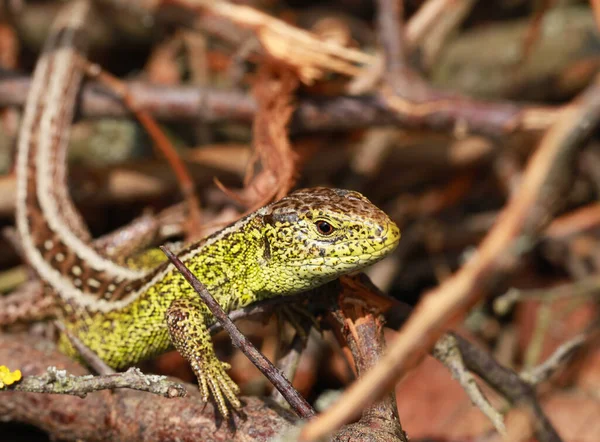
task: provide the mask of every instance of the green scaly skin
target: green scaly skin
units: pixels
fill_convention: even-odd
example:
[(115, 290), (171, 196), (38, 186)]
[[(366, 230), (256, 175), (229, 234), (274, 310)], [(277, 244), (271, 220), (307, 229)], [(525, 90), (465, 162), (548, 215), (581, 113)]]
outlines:
[[(399, 229), (385, 214), (357, 192), (323, 188), (298, 191), (279, 201), (258, 211), (179, 254), (186, 265), (204, 284), (225, 311), (230, 311), (263, 299), (294, 294), (319, 286), (344, 274), (360, 269), (381, 259), (395, 248), (400, 236)], [(190, 362), (199, 382), (200, 390), (206, 400), (212, 394), (222, 414), (228, 416), (228, 403), (239, 408), (238, 387), (225, 372), (228, 366), (216, 358), (208, 328), (216, 320), (185, 280), (170, 264), (164, 263), (131, 290), (136, 290), (153, 277), (160, 277), (126, 307), (103, 313), (80, 308), (74, 303), (65, 303), (63, 319), (72, 333), (109, 365), (115, 368), (122, 368), (166, 351), (172, 345)], [(325, 220), (332, 228), (331, 233), (321, 233), (318, 227)], [(64, 337), (61, 347), (71, 355), (76, 353)]]

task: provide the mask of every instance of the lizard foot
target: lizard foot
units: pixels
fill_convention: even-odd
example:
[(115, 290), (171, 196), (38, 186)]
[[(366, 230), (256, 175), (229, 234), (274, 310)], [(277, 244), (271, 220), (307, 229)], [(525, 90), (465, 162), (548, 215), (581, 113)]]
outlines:
[(236, 383), (232, 380), (226, 372), (231, 368), (230, 364), (222, 362), (215, 358), (214, 360), (208, 361), (204, 358), (199, 358), (192, 364), (192, 368), (197, 377), (203, 400), (209, 401), (211, 394), (217, 405), (219, 411), (224, 418), (228, 418), (230, 413), (228, 404), (235, 408), (241, 408), (241, 402), (237, 396), (240, 390)]

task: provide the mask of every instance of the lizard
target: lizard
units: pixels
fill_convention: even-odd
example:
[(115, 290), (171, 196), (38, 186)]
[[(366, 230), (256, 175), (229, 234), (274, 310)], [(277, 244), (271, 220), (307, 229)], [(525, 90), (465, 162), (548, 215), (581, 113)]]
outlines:
[[(167, 261), (150, 268), (140, 268), (112, 259), (95, 246), (77, 209), (66, 191), (67, 170), (65, 153), (77, 94), (83, 73), (78, 59), (82, 50), (83, 32), (90, 7), (87, 0), (75, 0), (60, 13), (37, 63), (26, 104), (17, 146), (17, 195), (16, 222), (24, 255), (39, 277), (59, 300), (59, 319), (67, 329), (111, 367), (120, 369), (174, 348), (189, 362), (197, 378), (203, 401), (214, 400), (220, 413), (227, 418), (231, 408), (241, 408), (238, 387), (227, 373), (229, 366), (216, 357), (208, 328), (216, 320), (180, 273)], [(178, 257), (206, 287), (223, 309), (228, 312), (264, 299), (297, 294), (363, 268), (383, 258), (398, 245), (400, 229), (387, 215), (360, 193), (348, 190), (318, 187), (299, 190), (246, 216), (208, 237), (178, 252)], [(75, 358), (78, 354), (63, 334), (59, 339), (60, 348)]]

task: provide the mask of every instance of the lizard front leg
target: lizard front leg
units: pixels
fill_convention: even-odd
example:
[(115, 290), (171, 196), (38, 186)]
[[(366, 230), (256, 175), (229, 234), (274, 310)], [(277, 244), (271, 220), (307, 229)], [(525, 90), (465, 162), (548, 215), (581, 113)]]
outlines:
[(214, 397), (220, 412), (225, 418), (229, 416), (229, 410), (226, 400), (235, 408), (239, 408), (241, 403), (237, 396), (239, 388), (226, 372), (230, 368), (229, 364), (221, 362), (215, 355), (211, 338), (206, 323), (206, 316), (210, 314), (200, 300), (183, 298), (174, 300), (167, 311), (166, 316), (168, 328), (172, 343), (184, 358), (189, 361), (199, 383), (199, 387), (204, 400), (208, 401), (210, 394)]

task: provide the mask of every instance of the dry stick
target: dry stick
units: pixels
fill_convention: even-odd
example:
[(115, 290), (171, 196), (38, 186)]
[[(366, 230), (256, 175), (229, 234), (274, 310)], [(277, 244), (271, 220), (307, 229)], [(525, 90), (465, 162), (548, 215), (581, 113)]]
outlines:
[(89, 62), (83, 58), (80, 60), (83, 65), (86, 72), (90, 77), (95, 78), (119, 96), (145, 129), (153, 140), (155, 144), (165, 156), (172, 169), (173, 169), (179, 181), (182, 193), (188, 205), (190, 213), (190, 220), (188, 233), (191, 238), (198, 237), (200, 233), (201, 221), (201, 212), (199, 206), (199, 200), (195, 190), (194, 182), (189, 173), (185, 165), (168, 139), (155, 121), (148, 112), (140, 108), (133, 97), (129, 92), (126, 84), (110, 74), (102, 70), (101, 66)]
[(159, 247), (198, 294), (214, 316), (220, 322), (231, 338), (234, 346), (240, 349), (250, 360), (269, 380), (278, 390), (299, 416), (305, 419), (313, 417), (316, 413), (310, 405), (294, 388), (291, 384), (272, 363), (259, 352), (255, 347), (239, 330), (204, 286), (193, 274), (170, 250), (163, 246)]
[[(299, 100), (297, 109), (293, 115), (290, 129), (292, 133), (340, 130), (353, 130), (368, 127), (395, 125), (405, 128), (426, 128), (438, 130), (451, 129), (460, 121), (466, 123), (473, 132), (493, 136), (505, 135), (516, 130), (534, 131), (547, 129), (556, 119), (562, 109), (556, 107), (530, 106), (507, 102), (480, 101), (458, 97), (444, 101), (445, 106), (409, 106), (393, 108), (379, 96), (340, 96), (331, 98), (306, 98)], [(251, 122), (257, 109), (256, 101), (250, 95), (241, 91), (232, 90), (228, 91), (205, 87), (177, 86), (162, 86), (138, 83), (126, 83), (128, 92), (136, 104), (136, 108), (164, 121), (182, 120), (215, 122), (224, 121)], [(123, 117), (130, 113), (125, 105), (111, 91), (92, 83), (83, 86), (80, 110), (83, 117)], [(23, 106), (30, 82), (27, 77), (16, 77), (0, 79), (0, 106)]]
[[(563, 344), (543, 363), (527, 371), (518, 374), (511, 369), (502, 367), (489, 352), (479, 348), (474, 344), (456, 333), (447, 333), (438, 340), (431, 354), (448, 368), (454, 377), (461, 385), (473, 403), (491, 420), (498, 431), (504, 432), (504, 423), (501, 415), (493, 408), (474, 382), (471, 373), (477, 373), (482, 380), (494, 388), (513, 404), (525, 404), (535, 417), (540, 431), (539, 440), (552, 441), (556, 432), (545, 415), (542, 409), (537, 403), (534, 387), (548, 378), (560, 368), (572, 356), (574, 352), (590, 339), (592, 331), (581, 334)], [(386, 324), (393, 328), (399, 328), (404, 323), (411, 313), (412, 308), (400, 301), (393, 300), (393, 305), (386, 313)], [(516, 383), (521, 384), (519, 392), (527, 394), (518, 397), (510, 387)], [(387, 296), (375, 288), (374, 293), (380, 296)], [(487, 367), (500, 367), (501, 369), (488, 371)], [(514, 379), (520, 377), (520, 382)]]
[[(450, 129), (461, 134), (478, 132), (482, 122), (485, 126), (492, 117), (488, 103), (477, 101), (457, 94), (435, 89), (405, 62), (404, 27), (400, 16), (401, 6), (400, 0), (378, 0), (378, 8), (377, 19), (379, 39), (384, 50), (386, 71), (385, 80), (380, 92), (380, 98), (386, 108), (396, 112), (403, 120), (436, 121), (438, 126), (433, 129)], [(529, 125), (543, 125), (548, 123), (544, 112), (534, 112), (529, 115), (522, 113), (512, 121), (505, 121), (505, 132), (514, 131)]]
[(587, 341), (592, 337), (594, 333), (592, 330), (582, 333), (565, 342), (558, 347), (545, 361), (538, 365), (520, 373), (519, 376), (523, 381), (530, 385), (534, 386), (546, 380), (567, 360)]
[[(436, 21), (434, 26), (430, 28), (419, 44), (421, 57), (420, 65), (426, 70), (431, 70), (438, 60), (441, 53), (452, 38), (452, 35), (458, 31), (464, 21), (469, 15), (477, 0), (447, 0), (448, 5), (443, 5), (443, 9), (441, 15)], [(410, 28), (411, 22), (408, 22), (407, 37), (410, 37)], [(417, 13), (421, 12), (422, 7)], [(428, 0), (432, 2), (437, 0)]]
[(494, 312), (499, 315), (504, 315), (518, 302), (524, 302), (530, 300), (535, 300), (547, 303), (550, 303), (562, 298), (591, 297), (600, 295), (600, 277), (593, 275), (573, 282), (559, 285), (553, 287), (527, 290), (511, 289), (494, 300)]
[[(342, 345), (347, 345), (352, 355), (353, 361), (359, 376), (377, 364), (384, 352), (385, 342), (382, 317), (366, 311), (365, 306), (370, 310), (372, 306), (367, 306), (361, 298), (367, 294), (351, 293), (348, 297), (344, 296), (332, 317), (337, 323), (338, 334), (342, 335)], [(384, 440), (391, 442), (408, 442), (408, 438), (402, 427), (398, 413), (395, 392), (391, 391), (380, 400), (365, 407), (360, 420), (341, 429), (332, 439), (336, 441)], [(346, 286), (349, 293), (353, 291), (351, 287)]]
[(64, 370), (60, 370), (55, 367), (49, 367), (44, 375), (36, 376), (26, 376), (18, 383), (9, 386), (3, 391), (12, 391), (74, 395), (82, 398), (91, 392), (110, 389), (125, 388), (153, 393), (167, 398), (184, 397), (188, 393), (182, 384), (168, 380), (165, 376), (155, 375), (145, 375), (139, 369), (132, 367), (125, 372), (96, 376), (85, 375), (79, 376), (70, 375)]
[[(437, 342), (432, 351), (432, 355), (441, 362), (450, 372), (455, 380), (460, 384), (467, 394), (472, 403), (479, 408), (482, 413), (489, 419), (499, 433), (506, 438), (506, 430), (503, 415), (492, 406), (481, 390), (472, 373), (468, 369), (457, 343), (458, 336), (448, 333), (440, 338)], [(468, 345), (473, 345), (466, 341)]]
[(567, 107), (559, 120), (544, 136), (537, 150), (530, 159), (522, 180), (520, 191), (513, 196), (500, 216), (498, 221), (483, 241), (472, 259), (442, 285), (426, 294), (420, 302), (386, 355), (377, 366), (349, 388), (341, 400), (317, 418), (308, 423), (302, 434), (303, 440), (315, 440), (357, 417), (364, 405), (378, 399), (389, 390), (408, 369), (418, 363), (425, 352), (429, 351), (444, 332), (458, 323), (473, 305), (483, 298), (495, 280), (500, 274), (514, 268), (520, 256), (524, 253), (561, 203), (572, 174), (575, 152), (590, 135), (600, 121), (600, 80), (596, 80), (574, 104)]
[(468, 369), (484, 378), (486, 382), (514, 404), (523, 405), (535, 417), (534, 424), (536, 439), (541, 442), (561, 442), (562, 440), (544, 413), (536, 398), (534, 387), (517, 375), (514, 371), (499, 364), (488, 352), (472, 344), (466, 345), (465, 339), (456, 339), (461, 354)]

